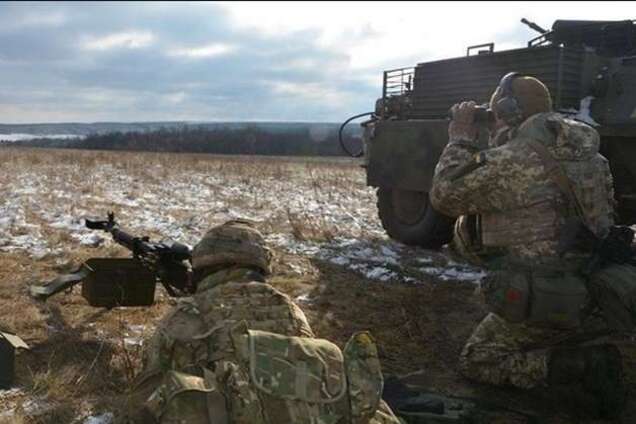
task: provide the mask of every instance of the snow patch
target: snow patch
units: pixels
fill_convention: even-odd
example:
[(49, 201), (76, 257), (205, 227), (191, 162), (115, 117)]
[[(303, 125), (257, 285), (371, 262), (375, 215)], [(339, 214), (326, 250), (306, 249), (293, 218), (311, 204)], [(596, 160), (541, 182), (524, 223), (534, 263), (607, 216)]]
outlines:
[(432, 264), (433, 262), (432, 258), (428, 257), (419, 257), (421, 258), (417, 258), (416, 261), (423, 264)]
[(303, 268), (297, 265), (292, 263), (288, 263), (287, 265), (294, 274), (299, 275), (303, 275), (305, 272)]
[(478, 283), (486, 276), (486, 272), (482, 270), (472, 269), (468, 267), (462, 267), (454, 265), (456, 266), (440, 267), (425, 267), (418, 269), (424, 273), (433, 276), (443, 281), (466, 281)]
[(48, 224), (52, 228), (67, 230), (72, 231), (82, 231), (86, 229), (81, 218), (73, 217), (69, 215), (63, 214), (65, 215), (56, 214), (47, 216), (48, 220), (54, 221)]
[(347, 258), (342, 256), (336, 256), (338, 257), (331, 258), (330, 261), (331, 262), (337, 265), (345, 266), (350, 264), (351, 261)]
[(128, 332), (125, 333), (124, 341), (124, 345), (129, 346), (143, 346), (144, 343), (143, 334), (147, 327), (144, 325), (127, 325)]
[(394, 272), (382, 267), (376, 267), (369, 269), (365, 269), (362, 266), (365, 276), (370, 279), (376, 279), (382, 281), (386, 281), (398, 278), (398, 275)]
[[(443, 266), (436, 267), (432, 266), (436, 261), (431, 257), (425, 256), (408, 259), (414, 255), (413, 250), (390, 240), (384, 239), (372, 241), (349, 238), (337, 238), (331, 241), (322, 243), (296, 240), (290, 235), (284, 234), (273, 234), (267, 237), (268, 242), (289, 253), (301, 255), (326, 261), (335, 265), (341, 266), (356, 272), (368, 279), (384, 282), (396, 281), (410, 283), (417, 283), (421, 280), (412, 274), (413, 271), (423, 273), (432, 277), (436, 280), (443, 281), (478, 282), (486, 275), (483, 270), (452, 261), (438, 253), (437, 262), (443, 262)], [(413, 268), (409, 261), (427, 266)], [(422, 250), (421, 254), (426, 256), (426, 251)]]
[(19, 389), (12, 389), (10, 390), (0, 391), (0, 407), (6, 408), (4, 411), (0, 410), (0, 419), (9, 418), (13, 417), (19, 410), (28, 416), (33, 417), (41, 415), (53, 408), (53, 404), (40, 397), (26, 400), (20, 404), (15, 398), (24, 395), (23, 391)]
[[(196, 169), (176, 175), (168, 164), (151, 163), (140, 173), (120, 163), (95, 163), (87, 174), (80, 164), (64, 164), (52, 168), (55, 172), (42, 172), (38, 169), (7, 169), (8, 184), (1, 188), (4, 202), (0, 204), (0, 252), (26, 251), (36, 260), (62, 253), (73, 246), (51, 246), (44, 235), (51, 229), (68, 232), (71, 244), (91, 246), (112, 245), (110, 235), (85, 228), (82, 216), (104, 215), (109, 210), (118, 209), (117, 220), (125, 230), (137, 236), (148, 236), (154, 241), (165, 237), (193, 247), (211, 226), (239, 217), (258, 222), (264, 233), (287, 223), (295, 217), (300, 221), (316, 222), (316, 226), (338, 237), (324, 241), (299, 240), (289, 233), (274, 233), (265, 237), (269, 244), (291, 254), (322, 260), (354, 271), (369, 279), (380, 281), (419, 282), (423, 274), (418, 268), (446, 267), (446, 260), (424, 250), (418, 252), (387, 239), (377, 217), (374, 189), (365, 186), (363, 173), (342, 174), (302, 165), (276, 165), (278, 171), (254, 175), (242, 172), (240, 164), (220, 161), (210, 163), (209, 171)], [(446, 273), (431, 271), (428, 275), (471, 280), (470, 272), (451, 271)], [(302, 267), (289, 265), (290, 270), (301, 276), (305, 271)], [(70, 182), (77, 174), (82, 175), (83, 185)], [(129, 342), (138, 344), (133, 333)], [(234, 172), (235, 165), (240, 172)]]
[(145, 331), (146, 327), (145, 325), (128, 325), (128, 328), (133, 332), (138, 334), (142, 334)]
[(83, 424), (110, 424), (114, 422), (114, 414), (110, 412), (109, 412), (98, 415), (92, 416), (87, 417), (83, 422)]
[(289, 253), (310, 256), (314, 256), (321, 251), (320, 243), (308, 241), (302, 241), (295, 239), (293, 235), (289, 234), (276, 233), (265, 236), (266, 241), (273, 245), (281, 248)]
[(23, 409), (26, 415), (34, 416), (43, 414), (44, 413), (51, 409), (53, 405), (41, 398), (37, 398), (35, 399), (29, 399), (25, 401), (22, 405), (22, 409)]
[(37, 139), (79, 139), (84, 137), (80, 136), (71, 134), (39, 134), (17, 133), (11, 133), (9, 134), (0, 134), (0, 141), (12, 142), (21, 141), (25, 141)]
[(103, 237), (96, 233), (92, 233), (88, 234), (72, 234), (71, 237), (76, 240), (82, 245), (92, 246), (93, 247), (97, 247), (105, 241), (104, 237)]
[(18, 396), (19, 395), (23, 394), (22, 390), (18, 388), (14, 388), (12, 389), (0, 390), (0, 400), (10, 397)]
[(307, 293), (296, 297), (295, 300), (298, 303), (310, 304), (314, 301), (310, 298), (308, 293)]
[(125, 337), (124, 340), (124, 344), (127, 346), (142, 346), (143, 344), (143, 339), (134, 337)]

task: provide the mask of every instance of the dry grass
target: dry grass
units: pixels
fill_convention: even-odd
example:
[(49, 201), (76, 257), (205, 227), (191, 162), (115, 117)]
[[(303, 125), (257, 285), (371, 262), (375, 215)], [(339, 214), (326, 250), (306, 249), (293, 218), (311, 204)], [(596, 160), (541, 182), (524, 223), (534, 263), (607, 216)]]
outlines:
[[(284, 234), (301, 241), (328, 242), (339, 236), (373, 241), (382, 233), (376, 217), (374, 192), (365, 186), (364, 172), (352, 161), (336, 159), (244, 157), (183, 154), (18, 149), (0, 148), (0, 265), (0, 325), (20, 334), (33, 348), (19, 354), (17, 361), (17, 386), (22, 390), (8, 398), (0, 398), (0, 423), (80, 423), (87, 415), (118, 410), (123, 394), (140, 366), (141, 348), (125, 340), (136, 337), (148, 337), (174, 302), (159, 290), (156, 304), (149, 308), (130, 308), (107, 311), (89, 307), (76, 289), (39, 304), (28, 297), (27, 288), (30, 283), (50, 279), (62, 272), (69, 272), (90, 257), (124, 256), (129, 253), (107, 240), (96, 248), (80, 244), (67, 228), (51, 225), (60, 219), (115, 210), (125, 228), (157, 238), (168, 236), (192, 244), (210, 227), (238, 214), (255, 219), (264, 234)], [(275, 248), (272, 284), (294, 297), (303, 295), (300, 305), (307, 314), (316, 333), (343, 346), (354, 331), (371, 329), (377, 340), (385, 373), (403, 374), (421, 370), (427, 387), (450, 394), (477, 395), (484, 389), (464, 382), (455, 371), (458, 353), (477, 321), (485, 314), (470, 284), (449, 283), (414, 286), (374, 282), (342, 266)], [(38, 233), (50, 252), (33, 258), (26, 249), (8, 250), (5, 241)], [(533, 405), (515, 392), (495, 391), (490, 394), (512, 404)], [(423, 250), (413, 249), (407, 261), (414, 263)], [(9, 217), (17, 220), (4, 228), (1, 220)], [(630, 358), (635, 358), (632, 345), (626, 346)], [(9, 417), (1, 414), (10, 408), (15, 412)], [(631, 372), (631, 386), (636, 388), (636, 380)], [(565, 422), (551, 417), (549, 423)], [(33, 409), (34, 401), (42, 407)]]
[[(245, 157), (203, 155), (25, 149), (2, 148), (0, 153), (0, 195), (5, 201), (0, 204), (0, 219), (10, 214), (23, 220), (0, 230), (0, 327), (17, 332), (33, 349), (19, 353), (17, 363), (17, 385), (22, 392), (6, 400), (4, 407), (15, 410), (11, 417), (1, 417), (4, 408), (0, 406), (0, 421), (38, 423), (81, 422), (81, 418), (93, 413), (117, 410), (122, 394), (140, 367), (141, 347), (125, 343), (134, 326), (146, 326), (141, 336), (148, 337), (156, 324), (174, 302), (162, 294), (152, 308), (133, 308), (104, 311), (89, 307), (76, 289), (70, 294), (61, 294), (42, 305), (29, 298), (27, 288), (30, 283), (49, 280), (61, 273), (73, 271), (87, 258), (128, 255), (124, 249), (107, 241), (97, 248), (80, 245), (67, 228), (51, 225), (60, 217), (79, 217), (91, 212), (94, 216), (113, 209), (126, 228), (157, 238), (166, 236), (164, 228), (159, 228), (146, 217), (158, 215), (162, 224), (171, 223), (169, 230), (187, 229), (181, 235), (192, 244), (209, 226), (222, 222), (238, 212), (254, 216), (265, 233), (299, 233), (301, 238), (328, 240), (336, 230), (336, 224), (318, 218), (315, 225), (301, 228), (301, 221), (308, 221), (304, 205), (308, 200), (319, 207), (334, 196), (334, 186), (345, 196), (350, 190), (362, 192), (360, 203), (369, 196), (361, 172), (351, 161), (336, 159)], [(33, 258), (26, 249), (2, 251), (3, 239), (36, 234), (52, 253)], [(287, 280), (290, 293), (308, 292), (318, 274), (307, 271), (304, 283), (288, 275), (286, 265), (279, 261), (275, 266), (282, 287)], [(306, 270), (312, 265), (301, 260)], [(147, 199), (140, 204), (134, 204), (138, 199)], [(149, 213), (140, 217), (144, 209)]]
[(332, 241), (334, 238), (334, 232), (325, 221), (323, 217), (309, 216), (306, 214), (292, 212), (286, 208), (286, 212), (292, 234), (297, 241)]

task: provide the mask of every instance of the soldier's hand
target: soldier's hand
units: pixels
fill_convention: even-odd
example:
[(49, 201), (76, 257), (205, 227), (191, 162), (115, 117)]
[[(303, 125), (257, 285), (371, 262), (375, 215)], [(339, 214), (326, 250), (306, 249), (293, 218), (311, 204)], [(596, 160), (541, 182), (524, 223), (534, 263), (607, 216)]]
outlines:
[(477, 125), (475, 123), (475, 110), (477, 105), (473, 100), (456, 104), (451, 109), (452, 119), (449, 125), (449, 140), (454, 140), (473, 141), (477, 138), (479, 130)]

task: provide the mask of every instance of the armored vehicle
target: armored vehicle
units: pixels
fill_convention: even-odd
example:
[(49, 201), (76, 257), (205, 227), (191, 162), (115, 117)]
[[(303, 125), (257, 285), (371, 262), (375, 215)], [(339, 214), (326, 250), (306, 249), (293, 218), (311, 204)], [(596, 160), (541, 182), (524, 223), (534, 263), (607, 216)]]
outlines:
[(377, 203), (380, 220), (389, 236), (406, 244), (437, 248), (451, 240), (454, 219), (442, 215), (431, 207), (428, 197), (436, 164), (447, 141), (448, 110), (454, 104), (467, 99), (486, 104), (502, 76), (512, 71), (537, 77), (547, 85), (552, 95), (555, 110), (594, 126), (601, 135), (601, 153), (608, 158), (614, 176), (617, 219), (622, 224), (636, 224), (636, 28), (633, 20), (617, 21), (588, 21), (556, 20), (550, 31), (522, 18), (522, 23), (540, 33), (523, 48), (496, 52), (494, 43), (467, 47), (466, 56), (417, 64), (415, 67), (388, 70), (383, 73), (382, 97), (377, 100), (374, 111), (350, 118), (341, 128), (354, 119), (369, 115), (370, 119), (363, 123), (363, 148), (354, 153), (345, 143), (342, 147), (354, 156), (364, 156), (368, 186), (377, 187)]

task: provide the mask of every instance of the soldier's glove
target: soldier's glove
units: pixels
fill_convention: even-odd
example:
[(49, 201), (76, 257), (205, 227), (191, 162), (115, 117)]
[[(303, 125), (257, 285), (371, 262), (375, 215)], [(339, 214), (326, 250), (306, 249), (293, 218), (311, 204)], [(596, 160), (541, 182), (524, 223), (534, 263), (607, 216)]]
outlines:
[(449, 141), (469, 141), (471, 142), (476, 140), (479, 132), (479, 128), (475, 123), (475, 111), (477, 104), (473, 101), (469, 101), (456, 104), (451, 108), (452, 119), (449, 125)]

